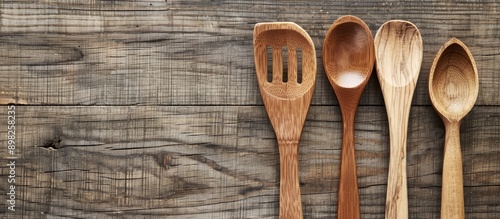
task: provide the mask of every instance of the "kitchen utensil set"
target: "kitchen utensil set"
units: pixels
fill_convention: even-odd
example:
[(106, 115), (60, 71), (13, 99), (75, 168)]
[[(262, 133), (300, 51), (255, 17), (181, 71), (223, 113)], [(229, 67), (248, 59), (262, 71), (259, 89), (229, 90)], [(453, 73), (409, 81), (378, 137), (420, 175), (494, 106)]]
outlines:
[[(366, 24), (359, 18), (352, 16), (343, 16), (334, 22), (329, 29), (324, 40), (322, 53), (323, 63), (327, 77), (337, 97), (341, 109), (343, 125), (343, 133), (337, 213), (338, 218), (360, 218), (359, 201), (354, 144), (354, 120), (358, 103), (376, 62), (376, 69), (388, 115), (390, 138), (390, 154), (386, 206), (386, 218), (404, 219), (408, 217), (408, 207), (406, 179), (406, 148), (408, 120), (411, 103), (421, 66), (423, 50), (421, 35), (416, 26), (408, 21), (392, 20), (385, 23), (380, 27), (374, 39)], [(290, 22), (256, 23), (254, 30), (254, 55), (258, 83), (265, 107), (277, 138), (280, 157), (280, 218), (302, 218), (302, 212), (298, 173), (298, 151), (300, 138), (315, 86), (316, 72), (316, 52), (313, 42), (305, 30), (296, 24)], [(478, 75), (475, 62), (468, 48), (459, 39), (453, 38), (440, 49), (435, 58), (429, 75), (429, 93), (433, 105), (445, 124), (446, 134), (444, 150), (441, 218), (464, 218), (464, 211), (462, 163), (459, 134), (460, 122), (473, 106), (478, 94)]]

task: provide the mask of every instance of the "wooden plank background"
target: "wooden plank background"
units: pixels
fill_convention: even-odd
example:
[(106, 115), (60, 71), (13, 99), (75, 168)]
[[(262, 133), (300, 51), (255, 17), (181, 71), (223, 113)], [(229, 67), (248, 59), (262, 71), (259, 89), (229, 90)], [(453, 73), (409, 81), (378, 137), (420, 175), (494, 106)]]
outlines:
[[(279, 218), (279, 159), (275, 136), (262, 103), (255, 76), (252, 41), (253, 27), (257, 22), (292, 21), (302, 26), (314, 40), (318, 61), (317, 84), (301, 140), (299, 168), (304, 218), (335, 218), (342, 126), (338, 103), (325, 75), (321, 59), (321, 48), (327, 29), (341, 15), (351, 14), (364, 19), (374, 34), (380, 25), (391, 19), (406, 19), (420, 28), (424, 44), (424, 57), (411, 111), (408, 138), (408, 181), (410, 218), (439, 218), (444, 128), (429, 100), (427, 86), (430, 65), (440, 46), (452, 37), (457, 37), (469, 47), (478, 65), (480, 85), (478, 102), (462, 124), (461, 139), (463, 156), (466, 218), (500, 218), (500, 3), (495, 1), (361, 1), (245, 1), (237, 0), (215, 1), (165, 0), (111, 1), (12, 0), (0, 2), (0, 128), (0, 214), (6, 218)], [(385, 108), (375, 73), (369, 82), (356, 117), (355, 135), (362, 218), (384, 218), (389, 136)], [(7, 103), (16, 103), (16, 193), (16, 212), (7, 211), (8, 174), (7, 159)]]

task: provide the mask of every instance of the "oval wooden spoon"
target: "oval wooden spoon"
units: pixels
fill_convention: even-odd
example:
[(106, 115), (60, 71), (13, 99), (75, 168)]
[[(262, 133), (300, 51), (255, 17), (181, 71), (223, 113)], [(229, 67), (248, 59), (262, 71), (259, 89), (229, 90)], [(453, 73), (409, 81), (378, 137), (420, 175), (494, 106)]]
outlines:
[(343, 16), (335, 21), (331, 26), (326, 35), (323, 46), (323, 62), (327, 76), (334, 90), (340, 105), (342, 113), (343, 127), (343, 136), (342, 151), (338, 197), (337, 218), (353, 219), (360, 218), (358, 185), (357, 180), (354, 138), (354, 122), (356, 110), (361, 96), (366, 85), (371, 75), (375, 59), (374, 52), (373, 38), (371, 32), (365, 23), (359, 18), (352, 16)]
[(441, 219), (465, 219), (463, 186), (462, 163), (462, 159), (459, 134), (461, 121), (468, 113), (472, 108), (476, 101), (478, 94), (478, 73), (474, 59), (467, 47), (459, 39), (453, 38), (441, 47), (434, 60), (430, 71), (429, 80), (429, 94), (434, 107), (442, 119), (445, 125), (446, 131), (444, 151), (442, 186)]
[(378, 30), (374, 40), (376, 57), (377, 73), (385, 103), (388, 117), (390, 136), (390, 154), (385, 218), (398, 219), (403, 219), (408, 218), (408, 204), (406, 174), (406, 152), (407, 130), (410, 108), (414, 91), (420, 70), (423, 53), (422, 39), (420, 33), (415, 25), (407, 21), (397, 20), (392, 20), (383, 24)]
[[(275, 23), (259, 23), (254, 26), (254, 54), (257, 77), (263, 101), (277, 138), (280, 156), (280, 218), (293, 219), (302, 217), (302, 212), (298, 174), (298, 152), (299, 142), (302, 130), (310, 104), (314, 88), (316, 76), (316, 56), (314, 44), (308, 34), (298, 25), (288, 22), (279, 22)], [(283, 74), (282, 51), (284, 47), (288, 47), (288, 77), (287, 82), (283, 82)], [(272, 47), (272, 82), (267, 82), (267, 47)], [(302, 49), (302, 79), (300, 83), (298, 79), (297, 48)]]

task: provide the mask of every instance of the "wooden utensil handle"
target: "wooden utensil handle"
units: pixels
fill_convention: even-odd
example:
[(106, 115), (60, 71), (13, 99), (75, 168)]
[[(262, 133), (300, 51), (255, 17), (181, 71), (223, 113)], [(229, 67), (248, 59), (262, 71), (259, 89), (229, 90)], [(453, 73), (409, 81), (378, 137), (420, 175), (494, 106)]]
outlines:
[(465, 217), (464, 205), (463, 182), (462, 157), (460, 145), (460, 139), (459, 134), (460, 126), (460, 122), (453, 122), (451, 123), (445, 123), (446, 129), (444, 153), (442, 183), (441, 217), (441, 219), (464, 219)]
[(406, 153), (407, 131), (409, 112), (409, 107), (405, 108), (401, 107), (398, 109), (403, 109), (399, 115), (389, 118), (390, 138), (390, 154), (389, 163), (388, 182), (387, 189), (386, 210), (385, 219), (404, 219), (408, 218), (408, 203), (407, 190), (406, 167)]
[(337, 218), (342, 219), (360, 219), (359, 198), (355, 155), (354, 132), (354, 113), (349, 113), (346, 115), (347, 112), (343, 113), (343, 133), (342, 152), (339, 184), (338, 199)]
[(299, 144), (298, 141), (279, 141), (280, 165), (280, 219), (303, 219), (300, 192), (298, 173), (298, 148)]

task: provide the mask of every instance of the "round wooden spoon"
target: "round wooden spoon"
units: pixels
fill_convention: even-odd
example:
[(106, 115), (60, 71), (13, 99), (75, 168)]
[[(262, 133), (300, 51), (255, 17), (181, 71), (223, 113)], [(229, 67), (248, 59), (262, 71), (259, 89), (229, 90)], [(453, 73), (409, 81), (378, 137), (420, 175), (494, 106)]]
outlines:
[(390, 138), (390, 154), (385, 218), (396, 219), (403, 219), (408, 218), (408, 204), (406, 174), (406, 152), (407, 130), (410, 108), (414, 91), (420, 70), (423, 53), (423, 49), (421, 36), (416, 26), (409, 22), (400, 20), (394, 20), (384, 23), (379, 29), (374, 39), (377, 67), (377, 73), (385, 103), (388, 117)]
[(343, 16), (335, 21), (327, 32), (323, 46), (323, 62), (327, 76), (335, 92), (341, 108), (343, 124), (343, 135), (342, 152), (339, 187), (338, 194), (338, 203), (337, 214), (338, 218), (354, 219), (360, 218), (358, 186), (357, 179), (355, 154), (354, 139), (354, 120), (356, 111), (360, 98), (372, 72), (375, 59), (374, 53), (373, 38), (371, 32), (365, 23), (359, 18), (352, 16)]
[(442, 186), (441, 219), (465, 219), (463, 187), (462, 160), (459, 132), (461, 120), (472, 108), (478, 96), (478, 73), (476, 68), (476, 64), (468, 48), (459, 39), (453, 38), (441, 47), (434, 60), (430, 71), (429, 80), (429, 94), (434, 107), (442, 119), (445, 125), (446, 131), (444, 151)]

